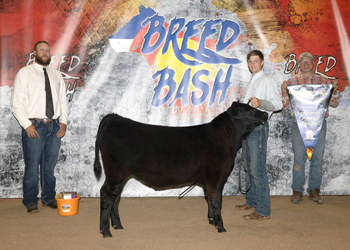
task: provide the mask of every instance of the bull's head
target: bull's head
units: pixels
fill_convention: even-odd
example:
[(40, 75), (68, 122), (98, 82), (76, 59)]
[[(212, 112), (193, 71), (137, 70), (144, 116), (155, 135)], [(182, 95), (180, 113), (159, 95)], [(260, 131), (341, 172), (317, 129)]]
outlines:
[(265, 112), (259, 110), (247, 104), (237, 102), (233, 102), (231, 106), (227, 111), (230, 116), (235, 119), (239, 119), (241, 120), (248, 121), (255, 124), (255, 126), (258, 126), (265, 123), (268, 119), (268, 114)]

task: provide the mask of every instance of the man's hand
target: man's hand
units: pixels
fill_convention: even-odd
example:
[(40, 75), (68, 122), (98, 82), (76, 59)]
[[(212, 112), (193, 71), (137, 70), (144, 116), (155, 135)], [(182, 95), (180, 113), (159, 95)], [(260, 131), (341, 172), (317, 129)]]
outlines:
[(34, 125), (31, 125), (25, 129), (26, 132), (29, 138), (38, 138), (40, 137)]
[(336, 92), (339, 86), (339, 84), (338, 79), (335, 79), (331, 81), (334, 89), (333, 91), (335, 94), (335, 90)]
[(285, 80), (281, 86), (282, 93), (286, 95), (287, 93), (288, 82), (286, 81)]
[(66, 129), (67, 125), (63, 123), (59, 123), (60, 129), (56, 135), (58, 136), (56, 137), (60, 137), (62, 138), (66, 133)]
[(248, 100), (251, 102), (252, 106), (252, 107), (257, 108), (261, 105), (262, 101), (259, 99), (255, 97), (252, 97)]

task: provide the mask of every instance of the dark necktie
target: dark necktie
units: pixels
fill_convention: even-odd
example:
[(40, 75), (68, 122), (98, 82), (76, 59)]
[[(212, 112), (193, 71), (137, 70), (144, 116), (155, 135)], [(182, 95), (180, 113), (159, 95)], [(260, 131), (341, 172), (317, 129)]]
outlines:
[(45, 79), (45, 83), (46, 99), (46, 115), (50, 120), (53, 117), (54, 113), (53, 103), (51, 89), (50, 85), (50, 81), (45, 67), (44, 69), (43, 67)]

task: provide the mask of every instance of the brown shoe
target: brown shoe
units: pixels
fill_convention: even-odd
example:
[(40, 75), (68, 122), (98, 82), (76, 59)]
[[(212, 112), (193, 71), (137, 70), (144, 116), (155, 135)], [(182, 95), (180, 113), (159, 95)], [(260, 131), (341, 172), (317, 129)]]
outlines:
[(29, 213), (35, 213), (39, 212), (38, 208), (36, 203), (32, 203), (26, 206), (28, 214)]
[(303, 196), (302, 192), (297, 191), (293, 190), (293, 195), (291, 197), (291, 202), (295, 204), (300, 204), (303, 198)]
[(251, 213), (253, 214), (248, 215), (244, 215), (243, 217), (244, 219), (252, 221), (253, 220), (269, 220), (271, 217), (270, 216), (266, 217), (260, 215), (255, 212)]
[(311, 190), (310, 191), (309, 196), (309, 200), (312, 200), (318, 204), (323, 204), (323, 202), (320, 196), (320, 190), (316, 188), (317, 189)]
[(246, 204), (242, 205), (236, 205), (235, 208), (236, 210), (243, 211), (255, 210), (255, 208), (251, 207)]

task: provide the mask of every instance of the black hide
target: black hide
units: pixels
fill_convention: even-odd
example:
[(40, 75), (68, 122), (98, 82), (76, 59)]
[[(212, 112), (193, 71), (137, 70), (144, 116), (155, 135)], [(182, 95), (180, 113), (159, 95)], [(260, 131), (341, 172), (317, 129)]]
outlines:
[(219, 115), (209, 123), (201, 125), (188, 127), (170, 127), (150, 125), (139, 123), (115, 114), (108, 115), (101, 120), (96, 140), (94, 171), (98, 179), (101, 174), (101, 165), (99, 159), (99, 151), (101, 152), (106, 180), (101, 189), (101, 201), (100, 230), (104, 237), (112, 237), (109, 228), (109, 218), (111, 218), (112, 226), (117, 229), (122, 229), (118, 209), (120, 197), (125, 183), (130, 177), (134, 177), (147, 185), (156, 189), (172, 188), (178, 185), (185, 185), (195, 182), (203, 187), (206, 200), (208, 204), (208, 216), (210, 224), (216, 226), (219, 232), (225, 232), (221, 216), (222, 192), (225, 183), (232, 169), (236, 154), (245, 138), (253, 131), (255, 127), (266, 122), (268, 118), (267, 113), (258, 110), (246, 104), (234, 102), (227, 111)]

